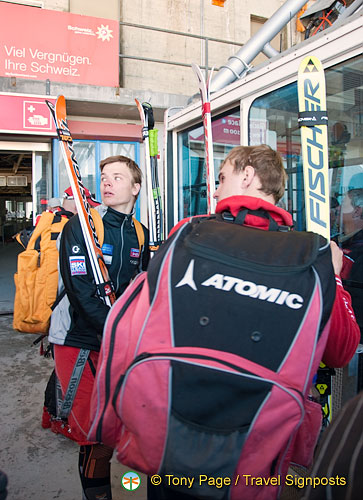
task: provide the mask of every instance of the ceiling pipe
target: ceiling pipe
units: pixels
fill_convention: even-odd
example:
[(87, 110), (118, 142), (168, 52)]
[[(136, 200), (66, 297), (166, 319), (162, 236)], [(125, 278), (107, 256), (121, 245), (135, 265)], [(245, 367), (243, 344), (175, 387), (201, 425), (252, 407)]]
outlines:
[(263, 54), (267, 56), (269, 58), (271, 58), (279, 54), (280, 54), (280, 52), (273, 48), (270, 44), (271, 43), (266, 43), (263, 48), (262, 50)]
[(347, 18), (348, 17), (353, 14), (361, 8), (363, 3), (363, 0), (355, 0), (354, 2), (341, 13), (336, 21), (335, 20), (334, 26), (336, 26), (342, 24)]
[[(215, 92), (223, 88), (237, 79), (239, 79), (251, 68), (250, 64), (254, 58), (258, 55), (292, 18), (305, 4), (307, 0), (287, 0), (263, 25), (253, 37), (238, 51), (236, 55), (230, 57), (226, 65), (222, 66), (211, 82), (211, 92)], [(268, 46), (267, 52), (272, 53)]]

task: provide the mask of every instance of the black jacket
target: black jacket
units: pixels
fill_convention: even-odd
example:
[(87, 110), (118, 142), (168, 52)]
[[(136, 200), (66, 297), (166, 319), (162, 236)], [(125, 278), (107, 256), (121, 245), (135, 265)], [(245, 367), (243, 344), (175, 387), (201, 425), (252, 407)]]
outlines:
[[(60, 244), (60, 270), (66, 293), (70, 303), (70, 309), (71, 323), (64, 340), (65, 345), (99, 351), (104, 325), (109, 308), (98, 295), (78, 216), (74, 216), (67, 224), (62, 233)], [(102, 249), (111, 280), (114, 285), (116, 297), (121, 295), (133, 277), (141, 270), (145, 270), (149, 261), (148, 238), (148, 232), (144, 225), (145, 242), (141, 256), (139, 254), (139, 246), (131, 214), (126, 215), (109, 208), (103, 216), (104, 232), (104, 240)]]

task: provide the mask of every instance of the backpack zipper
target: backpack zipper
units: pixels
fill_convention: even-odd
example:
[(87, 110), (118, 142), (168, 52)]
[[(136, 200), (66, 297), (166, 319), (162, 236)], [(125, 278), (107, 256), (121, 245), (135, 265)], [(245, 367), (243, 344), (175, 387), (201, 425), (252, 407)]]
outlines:
[[(149, 353), (145, 352), (138, 355), (128, 367), (125, 372), (126, 373), (121, 374), (117, 382), (112, 400), (112, 405), (117, 415), (116, 402), (117, 398), (123, 384), (123, 383), (132, 369), (138, 364), (151, 358), (158, 357), (161, 359), (185, 358), (212, 361), (217, 362), (239, 372), (242, 376), (259, 380), (280, 387), (297, 401), (301, 408), (302, 404), (290, 391), (294, 391), (301, 399), (303, 402), (304, 397), (301, 391), (292, 387), (286, 388), (282, 386), (279, 382), (259, 376), (248, 370), (228, 362), (212, 356), (194, 354), (174, 353)], [(207, 366), (206, 368), (213, 369), (217, 369), (214, 367)]]

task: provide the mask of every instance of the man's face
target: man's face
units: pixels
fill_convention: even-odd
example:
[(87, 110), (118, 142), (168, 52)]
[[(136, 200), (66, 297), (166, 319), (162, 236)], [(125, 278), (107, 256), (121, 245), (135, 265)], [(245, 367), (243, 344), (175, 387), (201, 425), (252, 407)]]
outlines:
[(131, 172), (125, 163), (119, 162), (116, 162), (105, 165), (101, 174), (101, 185), (100, 187), (102, 200), (105, 205), (123, 213), (129, 213), (131, 212), (137, 195), (140, 189), (140, 184), (135, 183)]
[(214, 198), (218, 199), (218, 202), (228, 197), (238, 195), (242, 195), (243, 193), (242, 185), (243, 171), (235, 172), (233, 164), (227, 161), (224, 165), (220, 171), (219, 176), (219, 185), (217, 189), (214, 194)]
[(350, 233), (363, 228), (362, 207), (354, 206), (352, 199), (352, 197), (355, 191), (354, 190), (346, 193), (343, 200), (342, 205), (341, 212), (342, 210), (343, 230), (344, 234), (350, 234)]

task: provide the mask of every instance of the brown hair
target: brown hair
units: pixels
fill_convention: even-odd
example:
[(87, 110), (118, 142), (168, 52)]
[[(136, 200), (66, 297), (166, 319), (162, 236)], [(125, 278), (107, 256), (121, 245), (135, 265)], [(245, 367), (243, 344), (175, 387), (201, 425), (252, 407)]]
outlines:
[(273, 195), (276, 204), (280, 200), (284, 193), (287, 177), (280, 154), (267, 145), (263, 144), (258, 146), (238, 146), (232, 149), (220, 166), (221, 169), (227, 161), (231, 162), (234, 167), (234, 171), (237, 173), (244, 170), (248, 165), (253, 167), (261, 183), (261, 191), (268, 195)]

